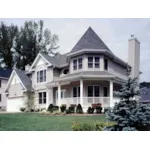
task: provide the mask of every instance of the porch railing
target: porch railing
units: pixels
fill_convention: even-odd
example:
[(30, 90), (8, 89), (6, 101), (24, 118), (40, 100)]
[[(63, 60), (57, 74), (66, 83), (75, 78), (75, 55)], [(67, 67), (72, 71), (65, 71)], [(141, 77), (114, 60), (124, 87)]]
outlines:
[[(88, 107), (92, 105), (94, 103), (101, 103), (102, 105), (102, 107), (109, 107), (110, 105), (110, 97), (83, 97), (83, 105), (84, 107)], [(62, 105), (62, 104), (66, 104), (68, 106), (71, 104), (76, 104), (76, 105), (80, 103), (80, 97), (72, 97), (70, 98), (65, 98), (61, 99), (59, 104)], [(58, 106), (58, 102), (57, 100), (57, 104)]]

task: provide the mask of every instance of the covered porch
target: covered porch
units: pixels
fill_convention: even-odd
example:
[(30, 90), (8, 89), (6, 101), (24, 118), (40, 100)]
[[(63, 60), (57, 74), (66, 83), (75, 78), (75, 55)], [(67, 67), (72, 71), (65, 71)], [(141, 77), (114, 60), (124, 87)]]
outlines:
[(115, 103), (119, 101), (119, 97), (118, 99), (113, 93), (115, 91), (119, 91), (121, 87), (121, 83), (111, 79), (79, 79), (81, 80), (77, 80), (65, 82), (66, 81), (61, 82), (57, 82), (57, 86), (55, 86), (52, 88), (53, 94), (51, 101), (54, 105), (61, 106), (62, 104), (66, 104), (68, 106), (71, 104), (81, 104), (83, 108), (86, 108), (90, 106), (95, 103), (101, 103), (103, 108), (113, 107)]

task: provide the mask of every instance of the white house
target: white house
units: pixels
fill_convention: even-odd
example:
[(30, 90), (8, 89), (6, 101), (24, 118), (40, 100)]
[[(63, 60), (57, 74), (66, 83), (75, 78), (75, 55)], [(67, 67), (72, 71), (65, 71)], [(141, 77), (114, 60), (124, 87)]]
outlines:
[(69, 53), (63, 54), (64, 55), (59, 54), (54, 57), (52, 57), (43, 53), (39, 53), (35, 59), (31, 66), (26, 66), (26, 71), (17, 70), (13, 70), (8, 82), (6, 89), (7, 101), (7, 111), (11, 112), (13, 111), (15, 112), (20, 111), (20, 107), (24, 107), (27, 96), (27, 92), (30, 91), (34, 92), (36, 101), (35, 103), (35, 107), (40, 108), (47, 108), (50, 103), (60, 106), (62, 104), (81, 104), (85, 110), (94, 103), (101, 103), (103, 107), (112, 107), (118, 99), (113, 95), (113, 91), (116, 91), (120, 89), (122, 82), (127, 80), (129, 73), (131, 77), (135, 77), (139, 75), (140, 52), (140, 45), (139, 41), (135, 38), (130, 39), (128, 42), (129, 47), (128, 50), (128, 63), (125, 62), (113, 54), (113, 53), (90, 27), (88, 29)]

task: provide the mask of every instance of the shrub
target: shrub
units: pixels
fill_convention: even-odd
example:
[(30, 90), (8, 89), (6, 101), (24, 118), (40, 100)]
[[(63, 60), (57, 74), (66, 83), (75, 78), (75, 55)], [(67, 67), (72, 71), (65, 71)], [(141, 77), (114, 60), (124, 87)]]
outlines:
[(19, 109), (21, 110), (20, 111), (24, 112), (25, 110), (25, 108), (23, 107)]
[(57, 110), (58, 111), (54, 111), (53, 110), (52, 115), (60, 115), (61, 113), (61, 112)]
[(61, 112), (65, 112), (66, 110), (66, 105), (64, 103), (62, 106), (61, 104), (60, 110), (61, 108)]
[(53, 111), (55, 111), (59, 110), (59, 106), (53, 106)]
[(48, 111), (53, 112), (53, 104), (50, 104), (47, 110)]
[(87, 113), (89, 114), (93, 114), (94, 112), (94, 108), (88, 107)]
[(96, 108), (96, 113), (98, 114), (102, 113), (102, 109), (101, 105), (97, 105)]
[(34, 109), (30, 109), (31, 112), (34, 112)]
[(74, 131), (104, 131), (102, 130), (106, 127), (110, 127), (116, 124), (113, 122), (101, 122), (97, 121), (91, 124), (84, 123), (76, 122), (73, 123), (72, 128)]
[(104, 108), (104, 113), (108, 113), (106, 112), (111, 108)]
[(78, 104), (76, 108), (76, 113), (82, 114), (83, 112), (83, 110), (81, 104)]
[(116, 124), (113, 122), (100, 122), (96, 121), (95, 123), (94, 121), (94, 130), (97, 131), (104, 131), (102, 130), (106, 127), (110, 127)]
[(40, 111), (40, 109), (36, 109), (33, 111), (38, 112)]
[(39, 113), (42, 115), (50, 115), (52, 113), (49, 111), (44, 111), (46, 112), (43, 111)]
[(66, 114), (73, 113), (75, 112), (75, 109), (76, 105), (72, 104), (71, 104), (66, 111)]
[(81, 123), (77, 122), (74, 122), (72, 126), (73, 131), (93, 131), (94, 130), (94, 126), (90, 124)]

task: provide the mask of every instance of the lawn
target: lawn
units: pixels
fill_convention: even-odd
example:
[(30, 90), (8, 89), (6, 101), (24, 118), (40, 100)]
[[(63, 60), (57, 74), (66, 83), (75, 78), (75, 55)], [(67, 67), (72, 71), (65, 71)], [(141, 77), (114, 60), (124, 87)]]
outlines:
[(72, 129), (71, 130), (72, 123), (76, 121), (88, 123), (92, 123), (94, 121), (105, 121), (105, 117), (104, 115), (98, 116), (43, 116), (37, 113), (19, 113), (17, 114), (0, 114), (0, 131), (71, 131)]

